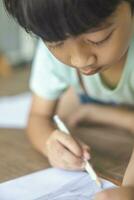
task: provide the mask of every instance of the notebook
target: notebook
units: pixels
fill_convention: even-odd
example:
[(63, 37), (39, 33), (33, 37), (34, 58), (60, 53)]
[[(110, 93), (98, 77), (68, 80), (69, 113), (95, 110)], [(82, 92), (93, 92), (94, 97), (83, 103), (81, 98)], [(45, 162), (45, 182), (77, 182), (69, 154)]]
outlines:
[(59, 200), (91, 200), (93, 199), (95, 194), (98, 192), (102, 191), (104, 189), (116, 187), (114, 184), (108, 181), (104, 180), (102, 180), (102, 189), (99, 188), (95, 182), (95, 181), (91, 180), (90, 175), (85, 172), (78, 172), (62, 170), (54, 168), (49, 169), (38, 172), (13, 180), (0, 184), (0, 199), (5, 200)]

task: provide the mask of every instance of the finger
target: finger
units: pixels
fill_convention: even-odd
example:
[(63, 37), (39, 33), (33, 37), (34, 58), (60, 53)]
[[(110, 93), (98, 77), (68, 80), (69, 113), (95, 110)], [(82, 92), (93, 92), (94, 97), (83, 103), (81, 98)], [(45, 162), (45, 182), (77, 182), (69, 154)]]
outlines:
[(88, 161), (89, 160), (91, 159), (91, 156), (89, 152), (88, 151), (84, 151), (83, 154), (84, 160)]
[(83, 150), (77, 141), (70, 135), (68, 135), (64, 133), (58, 131), (57, 135), (58, 133), (57, 141), (58, 141), (64, 146), (71, 152), (75, 155), (75, 156), (80, 157), (82, 158), (83, 154)]
[(80, 144), (83, 151), (83, 157), (85, 160), (89, 160), (91, 158), (90, 153), (90, 147), (88, 145), (81, 141), (77, 139), (77, 142)]
[(90, 147), (82, 142), (81, 145), (81, 146), (83, 150), (83, 157), (86, 161), (87, 160), (91, 159), (90, 151)]
[(64, 164), (64, 167), (66, 167), (70, 170), (83, 170), (83, 169), (85, 165), (84, 161), (83, 160), (83, 159), (77, 157), (69, 151), (66, 149), (65, 149), (64, 153), (62, 158), (64, 158), (62, 160)]
[(85, 160), (89, 160), (91, 157), (90, 153), (90, 149), (89, 146), (88, 146), (84, 144), (83, 146), (82, 144), (83, 152), (83, 156)]
[(90, 150), (90, 146), (89, 146), (83, 142), (79, 140), (78, 141), (80, 145), (81, 145), (83, 150), (91, 151)]
[(49, 160), (52, 166), (61, 168), (71, 170), (78, 170), (82, 169), (83, 165), (83, 160), (77, 157), (65, 148), (62, 144), (57, 141), (55, 144), (55, 147), (52, 152), (51, 150), (50, 160)]

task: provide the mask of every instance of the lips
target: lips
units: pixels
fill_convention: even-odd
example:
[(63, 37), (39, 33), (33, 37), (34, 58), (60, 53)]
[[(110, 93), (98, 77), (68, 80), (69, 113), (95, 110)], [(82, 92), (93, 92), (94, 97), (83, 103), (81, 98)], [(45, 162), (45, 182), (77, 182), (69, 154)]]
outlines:
[(94, 68), (90, 68), (86, 70), (80, 70), (81, 72), (82, 73), (86, 75), (92, 75), (97, 73), (98, 72), (103, 68), (101, 67), (96, 68), (92, 69)]

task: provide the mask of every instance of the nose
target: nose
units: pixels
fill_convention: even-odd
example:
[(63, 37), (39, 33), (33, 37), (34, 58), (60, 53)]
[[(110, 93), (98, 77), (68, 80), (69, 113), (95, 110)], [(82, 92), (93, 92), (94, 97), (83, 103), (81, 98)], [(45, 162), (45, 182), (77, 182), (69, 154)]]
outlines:
[(79, 47), (75, 48), (75, 51), (74, 48), (72, 53), (71, 51), (72, 56), (71, 54), (71, 65), (77, 67), (77, 68), (81, 68), (90, 67), (91, 65), (91, 67), (95, 65), (96, 63), (96, 59), (97, 61), (96, 55), (95, 55), (89, 51), (89, 50), (85, 52), (82, 48), (80, 49), (77, 48)]

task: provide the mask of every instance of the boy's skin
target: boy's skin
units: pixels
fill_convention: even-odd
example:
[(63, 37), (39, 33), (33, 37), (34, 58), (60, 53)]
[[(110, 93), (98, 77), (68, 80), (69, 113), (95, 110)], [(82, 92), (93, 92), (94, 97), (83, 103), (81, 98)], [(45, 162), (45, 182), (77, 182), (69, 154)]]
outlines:
[(95, 200), (133, 200), (134, 198), (134, 175), (133, 171), (134, 165), (134, 151), (133, 151), (130, 162), (129, 163), (129, 164), (124, 177), (122, 187), (115, 189), (110, 189), (97, 194)]
[[(63, 45), (55, 47), (55, 44), (45, 43), (54, 56), (64, 63), (76, 68), (82, 73), (89, 75), (99, 72), (106, 83), (112, 87), (115, 87), (118, 83), (120, 79), (126, 59), (126, 55), (131, 37), (133, 32), (133, 18), (130, 6), (125, 2), (120, 5), (114, 14), (109, 20), (112, 24), (108, 28), (90, 33), (81, 35), (76, 38), (70, 38), (65, 41)], [(52, 121), (52, 118), (56, 111), (59, 101), (50, 101), (34, 95), (28, 127), (28, 133), (34, 146), (42, 153), (47, 156), (52, 166), (58, 167), (70, 170), (78, 170), (84, 168), (83, 157), (89, 160), (90, 156), (88, 146), (79, 141), (77, 141), (71, 136), (66, 135), (57, 130)], [(81, 105), (72, 103), (72, 107), (79, 109), (78, 115), (72, 114), (71, 112), (71, 120), (75, 126), (80, 121), (85, 120), (89, 121), (91, 120), (106, 124), (111, 124), (120, 126), (134, 132), (133, 122), (134, 118), (134, 112), (125, 107), (120, 106), (114, 108), (109, 106), (104, 108), (102, 105)], [(113, 190), (105, 191), (97, 195), (96, 200), (124, 200), (130, 200), (134, 199), (134, 178), (133, 174), (134, 158), (133, 154), (129, 167), (125, 175), (123, 183), (124, 187)], [(61, 116), (66, 116), (66, 109), (58, 111)], [(98, 45), (94, 44), (103, 40), (109, 37), (106, 41)], [(64, 108), (69, 108), (64, 103)], [(103, 116), (98, 115), (103, 112)], [(71, 104), (71, 96), (70, 98), (70, 106)]]

